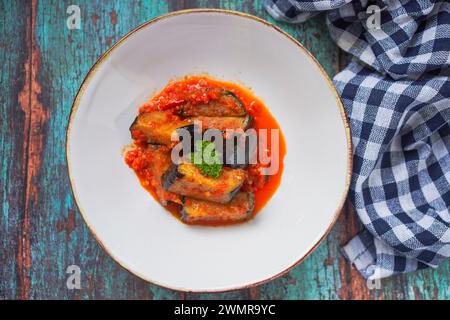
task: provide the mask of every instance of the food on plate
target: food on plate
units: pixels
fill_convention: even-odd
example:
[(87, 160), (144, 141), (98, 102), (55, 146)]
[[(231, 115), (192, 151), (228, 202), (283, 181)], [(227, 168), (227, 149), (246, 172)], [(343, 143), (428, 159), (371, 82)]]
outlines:
[[(137, 116), (129, 128), (134, 144), (125, 154), (125, 161), (138, 177), (143, 187), (147, 190), (167, 209), (185, 223), (216, 226), (238, 223), (251, 219), (267, 203), (278, 187), (283, 169), (283, 160), (285, 153), (285, 142), (279, 126), (264, 104), (247, 89), (232, 83), (220, 81), (206, 76), (189, 76), (176, 81), (172, 81), (159, 93), (141, 107)], [(272, 130), (280, 130), (279, 139), (275, 141), (260, 135), (261, 129)], [(268, 170), (275, 161), (277, 172)], [(272, 148), (277, 153), (272, 155)]]
[(254, 194), (250, 192), (238, 192), (229, 203), (225, 204), (208, 201), (187, 198), (184, 202), (181, 212), (181, 218), (184, 222), (193, 224), (197, 222), (201, 222), (205, 224), (209, 222), (215, 223), (226, 222), (228, 223), (233, 222), (233, 223), (245, 221), (251, 214), (253, 210), (255, 201)]

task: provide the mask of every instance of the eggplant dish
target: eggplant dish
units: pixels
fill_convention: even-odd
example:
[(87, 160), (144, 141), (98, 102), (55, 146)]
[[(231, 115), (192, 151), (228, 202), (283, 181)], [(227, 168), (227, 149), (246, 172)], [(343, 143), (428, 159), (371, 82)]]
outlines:
[[(163, 90), (140, 108), (138, 114), (130, 126), (130, 133), (134, 143), (125, 155), (125, 161), (135, 172), (144, 188), (150, 192), (158, 202), (185, 223), (216, 226), (238, 223), (249, 220), (266, 204), (280, 183), (285, 146), (282, 134), (279, 141), (267, 143), (264, 150), (259, 150), (259, 143), (251, 144), (245, 130), (252, 129), (255, 133), (260, 129), (280, 129), (278, 124), (262, 102), (249, 91), (235, 84), (220, 81), (204, 76), (189, 76), (177, 81), (170, 82)], [(263, 152), (270, 154), (273, 143), (279, 143), (278, 153), (279, 169), (275, 174), (267, 175), (267, 163), (260, 162), (258, 156)], [(237, 161), (238, 151), (242, 151), (245, 157)], [(175, 161), (173, 155), (179, 152), (179, 158)], [(176, 149), (182, 144), (190, 148)], [(207, 134), (212, 132), (215, 138)]]

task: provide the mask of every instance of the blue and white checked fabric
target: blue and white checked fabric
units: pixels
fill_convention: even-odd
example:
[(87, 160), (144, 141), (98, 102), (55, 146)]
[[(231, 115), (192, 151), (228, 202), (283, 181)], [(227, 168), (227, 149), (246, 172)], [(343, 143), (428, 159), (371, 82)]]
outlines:
[[(350, 241), (344, 248), (345, 255), (367, 279), (375, 279), (429, 267), (435, 267), (450, 256), (450, 22), (450, 1), (428, 0), (380, 0), (376, 1), (360, 0), (265, 0), (265, 7), (274, 18), (289, 22), (301, 22), (322, 11), (327, 11), (327, 23), (332, 37), (339, 47), (354, 56), (353, 61), (341, 72), (334, 77), (334, 83), (341, 96), (352, 131), (354, 159), (353, 176), (349, 196), (365, 228), (360, 235)], [(367, 21), (373, 12), (367, 10), (370, 5), (377, 5), (380, 10), (380, 28), (373, 28)]]

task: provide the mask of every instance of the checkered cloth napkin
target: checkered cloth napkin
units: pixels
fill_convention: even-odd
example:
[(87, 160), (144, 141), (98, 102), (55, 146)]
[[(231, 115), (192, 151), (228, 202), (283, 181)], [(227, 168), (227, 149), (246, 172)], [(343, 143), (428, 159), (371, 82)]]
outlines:
[[(300, 22), (323, 11), (327, 11), (327, 23), (332, 37), (340, 48), (353, 55), (353, 61), (341, 72), (334, 77), (334, 83), (341, 96), (352, 131), (354, 159), (353, 175), (349, 197), (366, 229), (344, 247), (344, 253), (364, 277), (371, 279), (383, 278), (396, 274), (436, 266), (450, 256), (450, 52), (450, 1), (428, 0), (317, 0), (265, 0), (265, 7), (274, 18), (288, 22)], [(380, 26), (373, 25), (373, 5), (379, 6)]]

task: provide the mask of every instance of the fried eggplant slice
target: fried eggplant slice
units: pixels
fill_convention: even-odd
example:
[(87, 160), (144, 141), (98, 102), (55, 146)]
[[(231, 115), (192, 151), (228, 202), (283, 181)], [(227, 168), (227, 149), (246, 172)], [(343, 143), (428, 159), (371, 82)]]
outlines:
[(220, 117), (234, 116), (238, 117), (246, 115), (246, 111), (240, 99), (231, 91), (221, 88), (201, 88), (195, 94), (200, 97), (206, 95), (210, 97), (209, 103), (194, 103), (189, 101), (179, 109), (179, 115), (183, 117), (197, 116)]
[(133, 123), (130, 128), (131, 135), (135, 139), (143, 137), (148, 143), (153, 144), (169, 145), (172, 143), (171, 138), (173, 132), (179, 128), (187, 125), (191, 122), (188, 120), (180, 120), (178, 116), (174, 115), (170, 112), (164, 111), (155, 111), (151, 112), (140, 114)]
[(229, 130), (245, 130), (251, 127), (253, 122), (253, 118), (249, 115), (242, 117), (233, 117), (229, 116), (223, 117), (201, 116), (192, 117), (190, 120), (193, 123), (199, 123), (203, 131), (210, 129), (216, 129), (224, 132), (228, 129)]
[(226, 204), (216, 203), (208, 201), (186, 198), (184, 201), (183, 207), (181, 211), (181, 220), (189, 224), (225, 224), (241, 222), (247, 220), (251, 215), (253, 211), (255, 202), (254, 194), (249, 192), (238, 192), (230, 202)]
[(174, 193), (184, 196), (197, 199), (220, 203), (227, 203), (231, 201), (233, 197), (241, 188), (246, 178), (246, 172), (241, 169), (233, 169), (224, 167), (219, 177), (214, 178), (203, 175), (200, 170), (191, 163), (184, 163), (176, 165), (172, 165), (164, 174), (162, 178), (162, 185), (165, 190)]
[(155, 191), (159, 201), (163, 205), (167, 205), (169, 202), (178, 204), (182, 203), (180, 195), (173, 193), (167, 191), (163, 188), (161, 179), (164, 172), (168, 170), (172, 164), (170, 153), (170, 149), (168, 147), (160, 145), (149, 145), (146, 150), (146, 153), (150, 160), (148, 170), (150, 170), (152, 174), (153, 178), (150, 182)]

